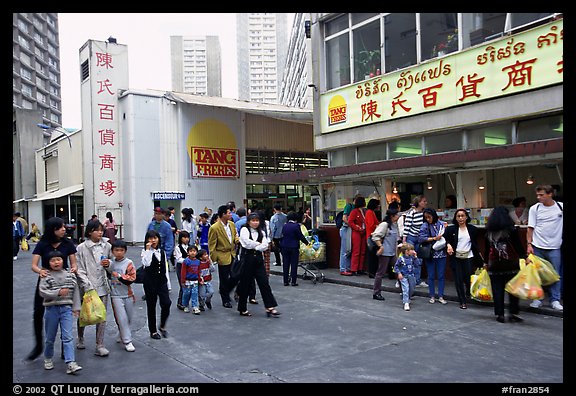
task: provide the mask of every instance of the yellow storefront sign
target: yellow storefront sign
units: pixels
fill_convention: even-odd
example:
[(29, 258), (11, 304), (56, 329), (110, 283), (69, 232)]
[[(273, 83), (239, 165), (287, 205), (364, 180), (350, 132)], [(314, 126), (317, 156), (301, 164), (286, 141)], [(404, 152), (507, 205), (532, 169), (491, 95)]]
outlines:
[(414, 67), (380, 76), (322, 94), (320, 99), (321, 115), (321, 132), (325, 133), (429, 112), (531, 90), (563, 82), (563, 21), (560, 20), (511, 36), (449, 56), (426, 62)]

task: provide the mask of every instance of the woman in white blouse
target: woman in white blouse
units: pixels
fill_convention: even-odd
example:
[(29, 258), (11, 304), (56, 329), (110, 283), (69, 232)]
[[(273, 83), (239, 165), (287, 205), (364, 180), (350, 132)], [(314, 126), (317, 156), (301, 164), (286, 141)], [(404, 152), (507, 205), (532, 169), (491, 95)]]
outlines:
[(478, 238), (477, 229), (474, 225), (469, 224), (471, 219), (468, 213), (465, 209), (457, 209), (453, 219), (452, 224), (447, 227), (444, 234), (447, 244), (447, 253), (450, 258), (450, 266), (454, 275), (454, 281), (461, 309), (467, 309), (467, 297), (470, 293), (470, 279), (473, 264), (478, 267), (483, 266), (483, 260), (479, 252), (477, 238)]
[(255, 280), (258, 285), (263, 300), (267, 315), (276, 317), (281, 314), (276, 310), (277, 303), (270, 287), (266, 273), (263, 254), (269, 247), (270, 241), (260, 225), (260, 216), (256, 213), (251, 213), (248, 217), (245, 225), (241, 227), (239, 238), (241, 246), (240, 252), (241, 258), (244, 262), (242, 271), (240, 275), (240, 281), (237, 287), (237, 292), (239, 296), (238, 306), (238, 310), (241, 316), (253, 316), (247, 309), (247, 302), (250, 285)]
[(510, 216), (516, 225), (526, 225), (528, 222), (528, 212), (527, 205), (525, 197), (517, 197), (512, 201), (513, 209), (509, 211)]

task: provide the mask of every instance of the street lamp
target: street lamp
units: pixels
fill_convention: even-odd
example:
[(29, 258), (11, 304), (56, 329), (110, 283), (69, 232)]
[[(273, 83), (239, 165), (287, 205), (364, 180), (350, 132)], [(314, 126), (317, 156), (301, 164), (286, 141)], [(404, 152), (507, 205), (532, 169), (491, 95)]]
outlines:
[(50, 136), (50, 141), (51, 143), (54, 139), (52, 138), (52, 134), (54, 131), (59, 132), (67, 138), (69, 143), (70, 148), (72, 148), (71, 140), (69, 136), (66, 131), (63, 128), (59, 127), (52, 127), (38, 122), (37, 126), (45, 131), (45, 133), (44, 131), (45, 136)]

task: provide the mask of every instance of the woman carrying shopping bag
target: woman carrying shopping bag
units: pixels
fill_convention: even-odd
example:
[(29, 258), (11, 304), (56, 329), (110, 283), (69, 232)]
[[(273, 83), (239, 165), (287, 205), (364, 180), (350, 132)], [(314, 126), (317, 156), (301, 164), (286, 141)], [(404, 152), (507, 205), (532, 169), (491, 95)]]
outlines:
[[(485, 255), (488, 261), (485, 267), (489, 273), (492, 286), (494, 305), (494, 312), (497, 317), (496, 320), (501, 323), (505, 323), (504, 310), (505, 285), (519, 272), (519, 258), (525, 259), (527, 263), (531, 262), (528, 258), (526, 252), (521, 243), (518, 231), (509, 215), (508, 209), (503, 206), (494, 208), (488, 219), (486, 226)], [(509, 320), (513, 322), (520, 322), (524, 320), (518, 316), (519, 312), (519, 298), (509, 293), (509, 309), (510, 315)]]

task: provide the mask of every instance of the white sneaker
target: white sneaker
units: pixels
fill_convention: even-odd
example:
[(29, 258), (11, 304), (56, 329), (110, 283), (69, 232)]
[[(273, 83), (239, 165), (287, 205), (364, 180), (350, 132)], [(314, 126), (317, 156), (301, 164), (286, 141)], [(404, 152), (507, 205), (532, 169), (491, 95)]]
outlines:
[(193, 313), (197, 315), (200, 315), (201, 312), (199, 308), (197, 307), (193, 307)]
[(552, 302), (551, 306), (553, 309), (563, 311), (563, 306), (558, 302), (560, 301), (556, 301)]
[(134, 352), (135, 350), (135, 348), (131, 342), (130, 342), (126, 344), (125, 345), (125, 350), (129, 352)]
[(13, 256), (13, 260), (15, 261), (19, 258), (17, 256)]
[(185, 307), (183, 311), (185, 313), (189, 313), (190, 311), (189, 307)]
[(429, 303), (433, 304), (434, 302), (435, 304), (435, 299), (436, 298), (432, 297), (429, 299)]
[(49, 370), (53, 369), (54, 367), (54, 365), (52, 359), (44, 359), (44, 369)]
[(410, 305), (409, 303), (405, 303), (404, 305), (404, 309), (405, 311), (409, 311), (410, 309)]
[(429, 286), (426, 282), (422, 281), (417, 285), (415, 286), (418, 287), (427, 287)]
[(103, 346), (97, 346), (95, 350), (94, 354), (98, 356), (102, 356), (103, 357), (108, 355), (109, 353), (109, 351)]
[(76, 372), (77, 371), (82, 370), (82, 367), (78, 365), (75, 361), (73, 361), (69, 363), (68, 362), (66, 374), (72, 374)]
[(444, 305), (447, 304), (447, 301), (442, 297), (441, 296), (438, 300), (440, 303)]
[(399, 282), (397, 281), (396, 280), (395, 287), (397, 288), (401, 287), (400, 286)]
[(535, 308), (540, 308), (542, 304), (542, 301), (540, 300), (533, 300), (531, 304), (530, 302), (530, 307)]

